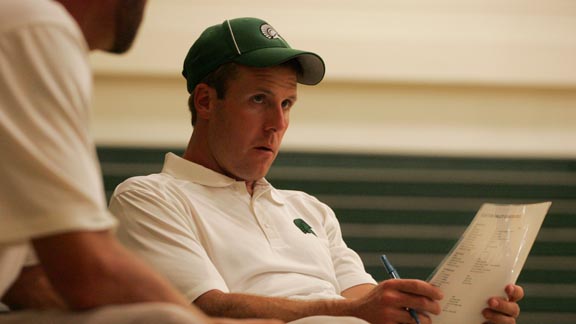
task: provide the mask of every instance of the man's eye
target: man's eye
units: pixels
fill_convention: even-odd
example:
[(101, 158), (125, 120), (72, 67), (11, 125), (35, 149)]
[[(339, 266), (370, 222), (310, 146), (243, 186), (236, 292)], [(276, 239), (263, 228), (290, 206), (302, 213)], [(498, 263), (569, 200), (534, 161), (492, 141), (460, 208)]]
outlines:
[(252, 100), (256, 103), (263, 103), (264, 101), (264, 96), (262, 95), (258, 95), (254, 96)]
[(284, 100), (282, 103), (283, 110), (284, 109), (288, 109), (292, 107), (293, 103), (291, 100)]

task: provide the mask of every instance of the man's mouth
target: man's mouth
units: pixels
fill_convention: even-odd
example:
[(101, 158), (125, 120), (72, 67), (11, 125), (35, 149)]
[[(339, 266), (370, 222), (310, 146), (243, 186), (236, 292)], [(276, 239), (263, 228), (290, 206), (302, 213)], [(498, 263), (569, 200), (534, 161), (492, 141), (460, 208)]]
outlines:
[(255, 148), (262, 151), (272, 152), (274, 151), (270, 148), (265, 146), (260, 146)]

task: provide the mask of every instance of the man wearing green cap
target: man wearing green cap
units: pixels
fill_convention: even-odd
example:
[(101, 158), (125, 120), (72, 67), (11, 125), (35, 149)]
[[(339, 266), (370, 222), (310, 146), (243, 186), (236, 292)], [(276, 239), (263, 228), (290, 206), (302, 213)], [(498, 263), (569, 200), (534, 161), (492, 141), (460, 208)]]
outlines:
[[(435, 287), (421, 280), (388, 280), (379, 284), (365, 271), (359, 256), (344, 243), (336, 217), (330, 208), (307, 193), (275, 189), (264, 178), (277, 155), (284, 134), (288, 128), (290, 111), (297, 99), (297, 83), (312, 85), (321, 82), (325, 70), (323, 60), (314, 53), (292, 49), (267, 22), (253, 18), (238, 18), (207, 28), (191, 48), (185, 60), (183, 74), (186, 79), (194, 129), (183, 158), (168, 152), (162, 173), (128, 179), (117, 188), (110, 202), (110, 210), (121, 220), (118, 235), (121, 241), (146, 259), (173, 282), (189, 300), (211, 315), (235, 317), (270, 317), (291, 321), (316, 315), (330, 316), (310, 319), (323, 322), (415, 323), (406, 308), (417, 310), (421, 323), (431, 323), (427, 313), (439, 314), (442, 293)], [(521, 287), (509, 286), (509, 301), (498, 299), (498, 305), (486, 310), (485, 317), (492, 323), (514, 323), (519, 311), (515, 301), (523, 296)]]

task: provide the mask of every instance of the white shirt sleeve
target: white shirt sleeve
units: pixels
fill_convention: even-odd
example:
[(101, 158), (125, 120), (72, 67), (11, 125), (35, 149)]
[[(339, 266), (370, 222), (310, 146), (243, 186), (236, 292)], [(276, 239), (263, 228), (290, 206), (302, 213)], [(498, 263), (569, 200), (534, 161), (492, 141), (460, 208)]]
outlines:
[(362, 284), (376, 284), (376, 281), (365, 270), (361, 259), (358, 254), (347, 246), (342, 237), (340, 226), (338, 221), (333, 211), (328, 206), (324, 205), (326, 212), (324, 228), (330, 242), (330, 251), (334, 266), (337, 279), (341, 289), (340, 293), (345, 290), (354, 286)]
[(60, 24), (48, 22), (11, 29), (0, 34), (0, 151), (2, 155), (0, 163), (0, 243), (21, 242), (34, 237), (74, 230), (99, 230), (113, 227), (115, 222), (106, 209), (101, 175), (93, 144), (88, 129), (90, 111), (92, 83), (90, 69), (87, 59), (88, 49), (77, 27), (66, 21)]
[(192, 219), (184, 204), (180, 203), (177, 198), (170, 196), (169, 190), (162, 188), (152, 188), (144, 184), (136, 189), (133, 187), (129, 189), (131, 179), (116, 189), (109, 206), (110, 210), (118, 219), (120, 224), (117, 231), (117, 236), (122, 243), (149, 262), (151, 266), (168, 278), (191, 302), (207, 291), (216, 289), (225, 292), (229, 292), (227, 285), (210, 259), (201, 243)]

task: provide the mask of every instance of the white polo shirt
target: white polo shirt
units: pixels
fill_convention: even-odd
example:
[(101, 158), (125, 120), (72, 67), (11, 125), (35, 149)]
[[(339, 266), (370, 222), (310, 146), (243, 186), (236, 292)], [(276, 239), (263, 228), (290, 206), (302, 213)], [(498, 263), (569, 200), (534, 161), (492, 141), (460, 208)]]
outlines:
[[(143, 257), (168, 278), (192, 301), (209, 290), (306, 299), (321, 298), (340, 298), (341, 291), (356, 285), (376, 282), (365, 270), (358, 255), (346, 246), (342, 238), (338, 221), (330, 208), (313, 197), (302, 192), (274, 189), (264, 178), (257, 182), (252, 196), (247, 192), (245, 184), (169, 153), (161, 173), (132, 178), (119, 185), (111, 199), (110, 209), (120, 222), (118, 236), (123, 243)], [(306, 231), (306, 224), (312, 229)]]

